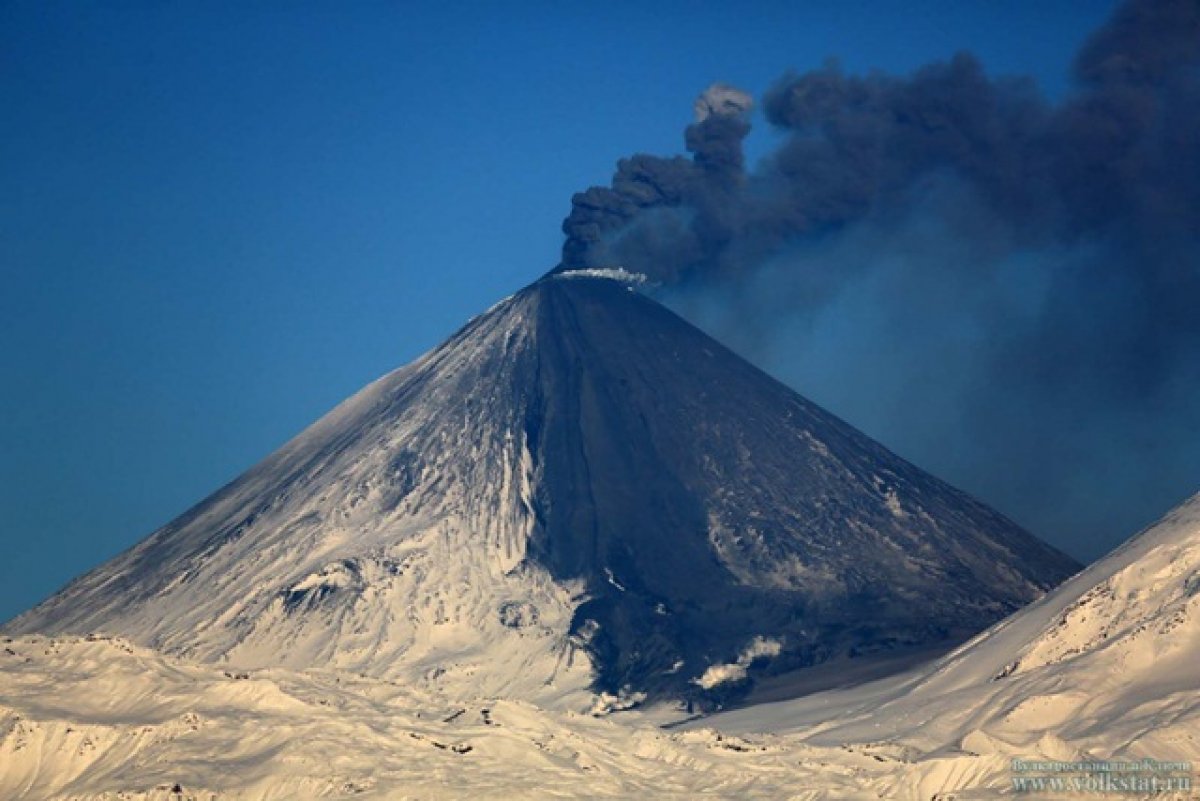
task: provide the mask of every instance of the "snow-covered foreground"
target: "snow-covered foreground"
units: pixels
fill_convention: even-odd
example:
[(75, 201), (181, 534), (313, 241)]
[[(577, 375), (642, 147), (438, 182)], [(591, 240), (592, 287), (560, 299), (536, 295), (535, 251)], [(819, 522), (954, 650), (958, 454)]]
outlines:
[(0, 798), (210, 799), (397, 798), (689, 798), (980, 799), (1010, 793), (1012, 758), (1200, 760), (1200, 502), (1200, 495), (1047, 597), (927, 667), (861, 687), (729, 712), (673, 729), (657, 728), (664, 714), (626, 713), (600, 719), (581, 712), (549, 711), (524, 702), (478, 699), (455, 704), (424, 689), (344, 672), (265, 669), (244, 673), (188, 663), (114, 639), (16, 637), (0, 642)]
[(793, 736), (729, 736), (710, 731), (663, 731), (649, 723), (543, 710), (522, 702), (478, 700), (460, 704), (438, 701), (384, 681), (343, 674), (262, 670), (246, 675), (180, 662), (118, 640), (20, 637), (0, 646), (0, 751), (0, 799), (206, 799), (405, 798), (693, 798), (699, 796), (753, 798), (818, 798), (817, 787), (847, 798), (886, 766), (862, 750), (808, 746)]

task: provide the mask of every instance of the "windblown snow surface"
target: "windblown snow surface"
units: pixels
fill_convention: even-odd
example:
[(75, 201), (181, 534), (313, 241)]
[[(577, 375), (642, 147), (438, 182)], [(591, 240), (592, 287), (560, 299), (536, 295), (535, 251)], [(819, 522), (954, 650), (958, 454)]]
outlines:
[(6, 634), (109, 635), (182, 658), (237, 670), (324, 668), (363, 674), (450, 696), (496, 695), (565, 710), (587, 709), (593, 692), (610, 693), (621, 706), (640, 698), (691, 697), (707, 703), (765, 673), (848, 656), (960, 640), (1038, 597), (1078, 566), (992, 510), (909, 464), (741, 359), (661, 306), (626, 286), (628, 273), (611, 276), (575, 274), (545, 278), (493, 307), (428, 355), (368, 386), (257, 466), (136, 546), (77, 580), (4, 628)]
[(476, 799), (659, 798), (818, 799), (986, 799), (1010, 794), (1010, 759), (1152, 758), (1167, 761), (1200, 760), (1200, 496), (1196, 496), (1152, 527), (1054, 592), (925, 668), (861, 687), (728, 712), (667, 729), (655, 725), (673, 713), (668, 709), (595, 716), (476, 696), (451, 700), (416, 687), (344, 671), (268, 669), (235, 672), (164, 656), (118, 639), (24, 636), (0, 639), (0, 799)]

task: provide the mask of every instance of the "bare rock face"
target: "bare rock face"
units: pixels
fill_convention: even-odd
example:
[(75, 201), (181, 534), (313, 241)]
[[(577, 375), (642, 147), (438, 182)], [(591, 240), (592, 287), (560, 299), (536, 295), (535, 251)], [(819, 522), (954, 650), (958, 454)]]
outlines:
[(764, 672), (970, 634), (1034, 599), (1075, 571), (1078, 565), (992, 510), (913, 466), (752, 366), (660, 305), (616, 280), (566, 274), (550, 275), (480, 315), (433, 352), (369, 385), (254, 468), (133, 548), (94, 570), (4, 628), (11, 633), (109, 633), (191, 657), (243, 666), (332, 667), (462, 692), (566, 703), (584, 693), (690, 697), (745, 683)]

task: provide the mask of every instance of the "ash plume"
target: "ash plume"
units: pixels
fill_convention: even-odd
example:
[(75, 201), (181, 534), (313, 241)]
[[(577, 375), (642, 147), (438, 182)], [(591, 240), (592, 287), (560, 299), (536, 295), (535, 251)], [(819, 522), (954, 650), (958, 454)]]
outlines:
[[(665, 158), (641, 154), (619, 161), (610, 187), (593, 187), (572, 197), (572, 211), (562, 225), (566, 238), (560, 270), (607, 266), (638, 253), (637, 264), (654, 263), (653, 276), (667, 283), (682, 278), (684, 269), (720, 243), (714, 240), (726, 231), (725, 210), (736, 205), (746, 177), (742, 142), (751, 129), (748, 118), (753, 102), (749, 95), (726, 84), (713, 84), (694, 103), (695, 122), (685, 130), (685, 144), (693, 158), (678, 157)], [(691, 235), (693, 242), (681, 241)]]
[(713, 86), (696, 101), (696, 121), (684, 131), (688, 157), (635, 156), (620, 162), (611, 185), (577, 194), (566, 221), (562, 268), (620, 266), (649, 276), (680, 311), (900, 452), (974, 491), (1077, 555), (1095, 557), (1128, 527), (1146, 522), (1200, 484), (1200, 97), (1200, 1), (1134, 0), (1122, 4), (1080, 49), (1073, 66), (1073, 89), (1059, 102), (1046, 99), (1031, 78), (990, 76), (974, 56), (964, 52), (906, 75), (845, 73), (836, 62), (781, 78), (763, 97), (762, 116), (785, 137), (777, 150), (748, 170), (742, 145), (750, 130), (750, 97), (730, 86)]

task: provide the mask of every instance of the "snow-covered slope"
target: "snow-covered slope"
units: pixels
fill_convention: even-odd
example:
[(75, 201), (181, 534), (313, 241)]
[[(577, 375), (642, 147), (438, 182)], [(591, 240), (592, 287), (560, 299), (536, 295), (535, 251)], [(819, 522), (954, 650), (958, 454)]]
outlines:
[(613, 280), (589, 276), (548, 277), (487, 311), (430, 354), (370, 385), (253, 469), (132, 549), (86, 575), (4, 628), (9, 634), (105, 632), (181, 656), (243, 668), (324, 666), (436, 688), (453, 696), (498, 695), (578, 708), (587, 689), (674, 694), (722, 692), (746, 675), (970, 633), (1035, 598), (1074, 570), (1075, 565), (1001, 516), (905, 462), (748, 364), (658, 304)]
[(927, 668), (864, 687), (713, 716), (702, 723), (725, 731), (788, 731), (814, 747), (865, 742), (898, 761), (896, 786), (914, 797), (927, 798), (938, 792), (955, 793), (954, 798), (983, 798), (1010, 785), (1009, 765), (1012, 758), (1085, 759), (1149, 759), (1200, 763), (1200, 497), (1196, 495), (1149, 528), (1036, 603), (1006, 619)]

